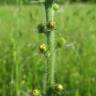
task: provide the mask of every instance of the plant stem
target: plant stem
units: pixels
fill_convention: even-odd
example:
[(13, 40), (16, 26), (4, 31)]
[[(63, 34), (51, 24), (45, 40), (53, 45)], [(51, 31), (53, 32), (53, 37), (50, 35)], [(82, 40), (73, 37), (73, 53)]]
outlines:
[[(13, 61), (15, 65), (15, 70), (16, 74), (15, 72), (16, 78), (15, 84), (16, 90), (16, 96), (20, 96), (20, 65), (18, 59), (17, 45), (16, 38), (15, 39), (14, 34), (15, 30), (12, 35), (12, 39), (11, 37), (13, 45)], [(17, 0), (16, 9), (15, 18), (17, 18), (20, 11), (20, 7), (19, 2), (21, 1)], [(14, 30), (16, 26), (18, 31), (19, 27), (19, 17), (16, 21), (16, 23), (14, 27)]]
[(12, 51), (13, 55), (13, 61), (16, 67), (15, 71), (16, 73), (16, 96), (19, 96), (19, 65), (17, 60), (17, 56), (16, 43), (13, 37), (11, 39), (13, 46), (13, 51), (12, 49), (13, 53)]
[[(50, 76), (49, 80), (50, 78), (49, 82), (50, 80), (50, 85), (53, 85), (54, 81), (55, 71), (54, 72), (55, 68), (55, 35), (54, 30), (51, 30), (46, 32), (47, 44), (49, 49), (50, 55), (51, 56), (47, 57), (47, 62), (48, 60), (47, 65), (48, 67), (50, 65), (51, 70), (50, 71)], [(52, 6), (54, 2), (54, 0), (46, 0), (45, 3), (46, 19), (46, 25), (50, 22), (54, 22), (54, 11), (52, 7)]]

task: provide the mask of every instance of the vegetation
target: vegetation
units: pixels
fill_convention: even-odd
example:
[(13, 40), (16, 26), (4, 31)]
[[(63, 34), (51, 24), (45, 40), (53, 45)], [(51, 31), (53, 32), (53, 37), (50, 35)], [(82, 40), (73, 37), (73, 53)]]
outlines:
[[(40, 44), (45, 43), (46, 43), (44, 34), (38, 34), (37, 26), (41, 23), (39, 22), (45, 22), (44, 18), (45, 14), (44, 11), (45, 11), (43, 6), (28, 6), (20, 5), (19, 7), (13, 6), (0, 6), (0, 60), (0, 67), (0, 96), (18, 96), (19, 93), (21, 95), (19, 96), (24, 96), (28, 95), (33, 94), (32, 91), (33, 88), (38, 88), (33, 92), (38, 93), (40, 90), (41, 94), (43, 92), (44, 74), (44, 65), (46, 61), (45, 60), (46, 56), (42, 55), (39, 49)], [(57, 56), (56, 54), (55, 81), (57, 84), (60, 83), (64, 86), (64, 91), (62, 94), (62, 96), (95, 96), (96, 92), (96, 74), (95, 70), (96, 64), (95, 65), (96, 59), (95, 60), (96, 54), (96, 45), (95, 47), (96, 41), (96, 29), (95, 25), (96, 21), (96, 9), (95, 5), (85, 4), (87, 5), (79, 4), (75, 4), (71, 5), (65, 5), (60, 12), (55, 14), (56, 25), (57, 27), (55, 32), (57, 45), (56, 50)], [(63, 87), (58, 87), (56, 84), (56, 90), (61, 90), (59, 89)]]
[[(22, 4), (20, 3), (26, 4), (30, 4), (30, 2), (35, 1), (45, 1), (43, 0), (0, 0), (0, 4), (10, 4), (8, 5), (12, 4), (16, 4), (14, 5), (18, 4)], [(74, 3), (75, 2), (85, 2), (96, 3), (96, 0), (55, 0), (55, 2), (57, 2), (61, 4), (67, 2), (73, 3), (72, 2)]]

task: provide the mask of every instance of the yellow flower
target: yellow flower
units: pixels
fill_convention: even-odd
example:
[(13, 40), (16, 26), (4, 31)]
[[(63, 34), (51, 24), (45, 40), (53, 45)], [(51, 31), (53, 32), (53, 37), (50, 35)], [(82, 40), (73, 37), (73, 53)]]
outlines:
[(41, 96), (40, 91), (41, 90), (35, 89), (32, 91), (32, 96)]
[(47, 51), (47, 47), (46, 44), (42, 44), (39, 46), (40, 52), (46, 52)]

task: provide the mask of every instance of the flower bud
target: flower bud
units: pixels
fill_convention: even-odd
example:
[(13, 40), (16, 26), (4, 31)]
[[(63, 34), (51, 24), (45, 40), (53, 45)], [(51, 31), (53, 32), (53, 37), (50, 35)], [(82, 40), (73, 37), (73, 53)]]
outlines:
[(47, 29), (50, 31), (55, 30), (55, 22), (49, 22), (47, 25)]
[(63, 37), (62, 37), (58, 39), (57, 43), (57, 47), (61, 48), (61, 47), (65, 45), (66, 41)]
[(53, 9), (54, 11), (58, 11), (60, 8), (58, 4), (56, 3), (53, 4)]
[(41, 44), (39, 47), (39, 49), (41, 53), (45, 53), (47, 50), (47, 48), (46, 44)]
[(54, 90), (58, 92), (64, 91), (62, 90), (64, 89), (63, 86), (61, 84), (57, 84), (54, 86)]
[(39, 33), (45, 33), (46, 31), (45, 25), (43, 24), (39, 24), (37, 27)]
[(40, 91), (41, 90), (35, 89), (32, 91), (32, 96), (41, 96)]

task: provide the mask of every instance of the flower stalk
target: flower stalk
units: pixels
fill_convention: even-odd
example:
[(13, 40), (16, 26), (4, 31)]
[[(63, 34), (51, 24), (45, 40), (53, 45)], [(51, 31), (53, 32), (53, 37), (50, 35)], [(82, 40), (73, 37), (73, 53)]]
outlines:
[(45, 5), (46, 19), (46, 30), (47, 28), (46, 33), (46, 38), (47, 44), (49, 51), (50, 56), (47, 56), (47, 62), (46, 66), (50, 66), (48, 67), (51, 68), (46, 70), (49, 71), (49, 74), (46, 74), (49, 78), (48, 77), (49, 81), (48, 83), (51, 85), (53, 85), (54, 81), (55, 71), (54, 72), (55, 68), (55, 38), (54, 25), (55, 27), (54, 22), (54, 12), (53, 8), (54, 0), (45, 0)]

